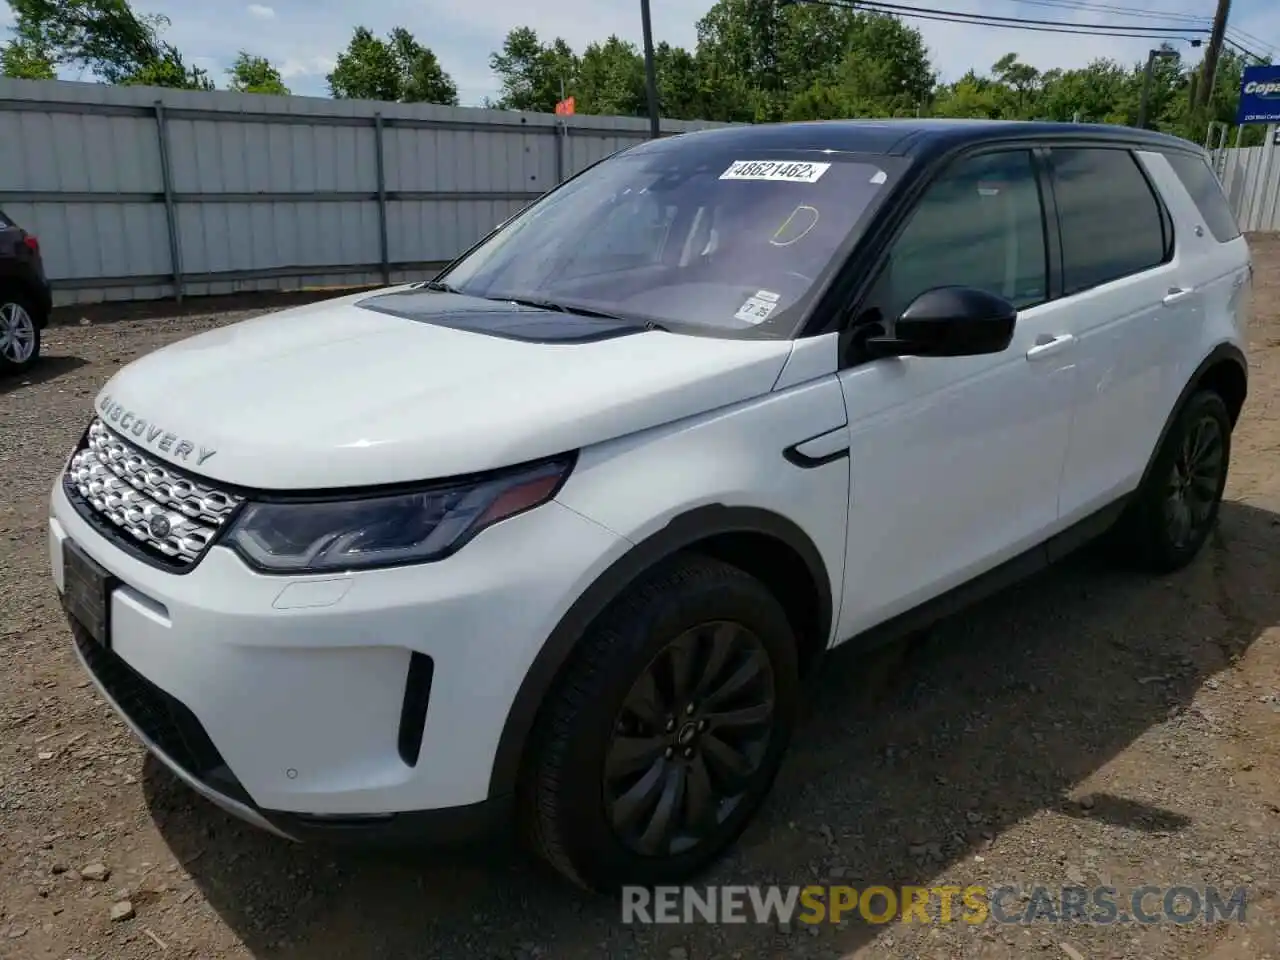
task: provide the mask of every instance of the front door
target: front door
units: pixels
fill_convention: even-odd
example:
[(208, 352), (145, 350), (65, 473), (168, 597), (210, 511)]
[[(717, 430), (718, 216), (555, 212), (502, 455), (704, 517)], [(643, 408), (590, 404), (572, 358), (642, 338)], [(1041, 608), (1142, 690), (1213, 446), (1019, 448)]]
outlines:
[(1057, 522), (1059, 484), (1071, 422), (1075, 349), (1062, 307), (1049, 300), (1045, 220), (1036, 164), (1030, 151), (1016, 150), (961, 158), (928, 189), (896, 242), (867, 302), (860, 306), (856, 324), (897, 316), (920, 292), (943, 285), (968, 285), (999, 293), (1021, 309), (1011, 345), (1001, 354), (954, 358), (909, 357), (866, 361), (840, 373), (849, 422), (851, 489), (845, 588), (838, 637), (846, 638), (947, 591), (1050, 536)]

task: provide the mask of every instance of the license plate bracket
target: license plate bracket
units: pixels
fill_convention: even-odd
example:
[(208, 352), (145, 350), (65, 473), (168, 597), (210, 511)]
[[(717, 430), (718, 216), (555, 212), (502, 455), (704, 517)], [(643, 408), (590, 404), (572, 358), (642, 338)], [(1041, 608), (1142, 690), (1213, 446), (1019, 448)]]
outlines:
[(62, 602), (65, 610), (85, 631), (92, 639), (105, 648), (110, 648), (110, 619), (111, 595), (117, 584), (116, 579), (69, 538), (63, 541), (63, 585)]

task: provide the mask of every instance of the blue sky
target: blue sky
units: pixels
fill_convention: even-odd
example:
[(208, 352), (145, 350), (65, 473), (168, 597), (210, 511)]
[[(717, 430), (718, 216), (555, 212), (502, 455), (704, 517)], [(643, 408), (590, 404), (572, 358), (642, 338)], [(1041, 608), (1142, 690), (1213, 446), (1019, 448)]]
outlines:
[[(225, 70), (240, 48), (267, 57), (280, 68), (294, 93), (327, 96), (324, 77), (356, 26), (362, 24), (381, 34), (401, 24), (432, 48), (458, 84), (462, 104), (473, 105), (498, 91), (487, 61), (512, 26), (531, 25), (546, 39), (561, 35), (577, 49), (613, 33), (638, 42), (640, 34), (639, 0), (555, 0), (546, 4), (517, 0), (259, 0), (133, 0), (136, 9), (167, 14), (173, 24), (165, 37), (180, 48), (188, 60), (208, 69), (221, 86), (225, 81)], [(1143, 59), (1151, 41), (1029, 32), (947, 23), (912, 21), (923, 33), (936, 66), (951, 80), (973, 65), (984, 71), (1005, 52), (1017, 51), (1022, 59), (1040, 68), (1079, 66), (1100, 55), (1131, 61)], [(1141, 9), (1211, 18), (1215, 0), (1007, 0), (917, 0), (914, 5), (1008, 16), (1099, 23), (1169, 22), (1121, 14), (1095, 12), (1097, 7)], [(695, 21), (711, 6), (712, 0), (652, 0), (655, 39), (693, 46)], [(1280, 4), (1272, 0), (1234, 0), (1231, 26), (1254, 36), (1252, 48), (1280, 47)], [(7, 19), (8, 9), (0, 9), (0, 19)]]

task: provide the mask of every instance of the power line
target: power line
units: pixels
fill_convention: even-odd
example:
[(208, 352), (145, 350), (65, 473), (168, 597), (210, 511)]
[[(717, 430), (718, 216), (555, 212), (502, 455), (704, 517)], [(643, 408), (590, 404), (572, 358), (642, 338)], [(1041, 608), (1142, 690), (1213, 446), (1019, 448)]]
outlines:
[(1174, 12), (1164, 13), (1147, 9), (1101, 3), (1094, 3), (1087, 0), (1008, 0), (1010, 2), (1032, 6), (1040, 6), (1059, 9), (1074, 10), (1099, 14), (1115, 14), (1135, 17), (1141, 19), (1148, 19), (1180, 22), (1207, 26), (1211, 22), (1211, 18), (1182, 12)]
[(1233, 34), (1237, 39), (1248, 43), (1270, 53), (1275, 50), (1275, 45), (1267, 42), (1260, 38), (1236, 27), (1228, 27), (1228, 34)]
[(1223, 41), (1238, 52), (1254, 59), (1260, 64), (1265, 64), (1269, 59), (1253, 52), (1234, 40), (1230, 36), (1226, 36)]
[(791, 3), (806, 3), (848, 10), (883, 13), (910, 19), (957, 23), (963, 23), (1033, 32), (1147, 39), (1187, 39), (1183, 33), (1210, 33), (1209, 28), (1185, 27), (1150, 27), (1139, 24), (1089, 24), (1066, 21), (1045, 21), (1023, 18), (1008, 18), (908, 6), (871, 0), (790, 0)]

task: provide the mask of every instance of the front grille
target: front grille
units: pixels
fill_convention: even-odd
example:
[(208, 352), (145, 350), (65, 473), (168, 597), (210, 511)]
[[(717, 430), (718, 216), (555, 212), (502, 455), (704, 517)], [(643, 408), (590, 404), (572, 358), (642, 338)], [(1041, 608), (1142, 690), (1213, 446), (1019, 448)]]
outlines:
[(249, 806), (253, 805), (246, 791), (230, 771), (221, 755), (196, 717), (185, 705), (149, 681), (118, 656), (98, 643), (81, 627), (72, 620), (72, 634), (83, 662), (121, 712), (138, 731), (171, 761), (188, 774), (217, 792)]
[(88, 430), (84, 442), (69, 461), (65, 483), (82, 511), (95, 523), (105, 534), (141, 548), (146, 554), (176, 568), (188, 568), (198, 561), (242, 499), (150, 456), (123, 440), (95, 417)]

